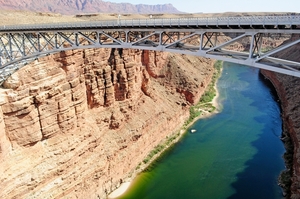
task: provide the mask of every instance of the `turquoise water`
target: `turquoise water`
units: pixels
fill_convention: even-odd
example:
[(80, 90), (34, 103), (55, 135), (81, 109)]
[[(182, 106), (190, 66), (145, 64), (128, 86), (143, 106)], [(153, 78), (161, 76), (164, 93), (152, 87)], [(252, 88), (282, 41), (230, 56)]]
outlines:
[(279, 172), (284, 169), (284, 162), (282, 158), (284, 151), (283, 145), (279, 138), (282, 130), (281, 126), (280, 109), (270, 90), (261, 80), (256, 69), (224, 62), (222, 75), (218, 82), (217, 86), (220, 93), (219, 101), (223, 108), (221, 112), (211, 117), (198, 120), (190, 129), (196, 129), (195, 133), (187, 132), (183, 138), (145, 171), (137, 177), (128, 191), (120, 198), (125, 199), (246, 199), (282, 199), (281, 190), (277, 183)]

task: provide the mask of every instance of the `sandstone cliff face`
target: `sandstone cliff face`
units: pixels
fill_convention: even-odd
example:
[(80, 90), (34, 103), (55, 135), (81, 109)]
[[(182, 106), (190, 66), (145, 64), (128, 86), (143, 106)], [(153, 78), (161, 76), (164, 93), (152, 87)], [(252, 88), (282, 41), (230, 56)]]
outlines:
[(187, 118), (189, 113), (188, 106), (198, 100), (211, 78), (213, 71), (212, 62), (201, 58), (155, 52), (134, 50), (100, 49), (88, 49), (63, 52), (41, 58), (21, 69), (5, 82), (4, 88), (0, 89), (0, 188), (0, 198), (103, 198), (130, 174), (152, 149), (156, 145), (179, 128)]

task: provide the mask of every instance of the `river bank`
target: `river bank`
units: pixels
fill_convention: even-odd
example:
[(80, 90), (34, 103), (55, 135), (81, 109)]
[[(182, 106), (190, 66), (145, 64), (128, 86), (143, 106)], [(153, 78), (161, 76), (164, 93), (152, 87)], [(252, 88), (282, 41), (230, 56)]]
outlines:
[[(131, 176), (121, 183), (119, 187), (113, 191), (108, 195), (108, 199), (114, 199), (119, 197), (125, 193), (129, 188), (132, 183), (138, 174), (145, 170), (163, 154), (167, 150), (174, 145), (181, 139), (184, 134), (188, 133), (188, 129), (198, 120), (204, 118), (210, 117), (217, 113), (221, 110), (221, 106), (218, 102), (219, 92), (216, 86), (218, 79), (222, 72), (222, 61), (218, 61), (214, 63), (215, 71), (212, 80), (203, 96), (211, 96), (205, 99), (204, 100), (202, 96), (200, 100), (195, 106), (190, 107), (190, 117), (182, 127), (175, 133), (169, 137), (168, 137), (160, 144), (153, 149), (150, 153), (143, 161), (144, 164), (139, 164), (135, 172)], [(192, 128), (190, 133), (194, 133)], [(213, 98), (210, 97), (213, 96)]]

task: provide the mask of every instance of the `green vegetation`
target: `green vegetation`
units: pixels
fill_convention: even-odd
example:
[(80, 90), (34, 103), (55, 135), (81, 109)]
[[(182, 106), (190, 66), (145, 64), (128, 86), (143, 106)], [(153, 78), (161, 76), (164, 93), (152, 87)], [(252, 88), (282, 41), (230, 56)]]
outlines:
[(164, 143), (160, 144), (157, 145), (148, 155), (143, 161), (145, 164), (149, 162), (153, 157), (154, 156), (162, 151), (174, 141), (180, 134), (179, 132), (173, 135), (174, 136), (167, 137), (166, 141)]
[(185, 120), (184, 127), (185, 129), (188, 125), (189, 124), (203, 112), (199, 109), (198, 105), (200, 105), (198, 104), (194, 106), (191, 106), (190, 109), (190, 115), (188, 120), (186, 122)]
[(220, 77), (222, 65), (222, 61), (217, 61), (214, 65), (215, 71), (213, 75), (212, 80), (208, 86), (206, 90), (206, 91), (201, 98), (199, 103), (203, 104), (204, 103), (208, 103), (212, 101), (216, 94), (215, 85), (218, 78)]
[(215, 86), (217, 80), (220, 76), (222, 67), (222, 61), (217, 61), (214, 65), (215, 71), (213, 75), (212, 80), (208, 86), (205, 92), (202, 96), (199, 102), (195, 105), (190, 107), (190, 115), (189, 119), (185, 122), (184, 127), (185, 128), (196, 118), (201, 115), (202, 111), (213, 112), (216, 108), (211, 103), (213, 99), (216, 95), (216, 91)]
[(153, 156), (160, 152), (164, 149), (164, 146), (160, 144), (156, 146), (148, 155), (143, 161), (145, 164), (149, 162)]
[(136, 168), (136, 170), (140, 169), (141, 164), (140, 162)]
[(261, 52), (264, 53), (265, 53), (273, 49), (272, 47), (268, 46), (267, 47), (261, 48)]

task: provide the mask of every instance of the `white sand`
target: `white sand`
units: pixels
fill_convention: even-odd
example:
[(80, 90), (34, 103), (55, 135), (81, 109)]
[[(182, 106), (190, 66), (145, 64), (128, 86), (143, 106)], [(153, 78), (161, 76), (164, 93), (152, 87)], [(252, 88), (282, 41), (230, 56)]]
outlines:
[(213, 106), (216, 107), (217, 111), (220, 107), (220, 106), (218, 102), (219, 94), (219, 92), (217, 88), (216, 87), (215, 85), (216, 94), (211, 103), (212, 103)]
[(129, 187), (131, 183), (132, 182), (125, 182), (121, 184), (120, 187), (119, 187), (111, 193), (109, 194), (108, 198), (110, 199), (115, 198), (121, 196), (124, 192), (125, 194), (125, 192)]

